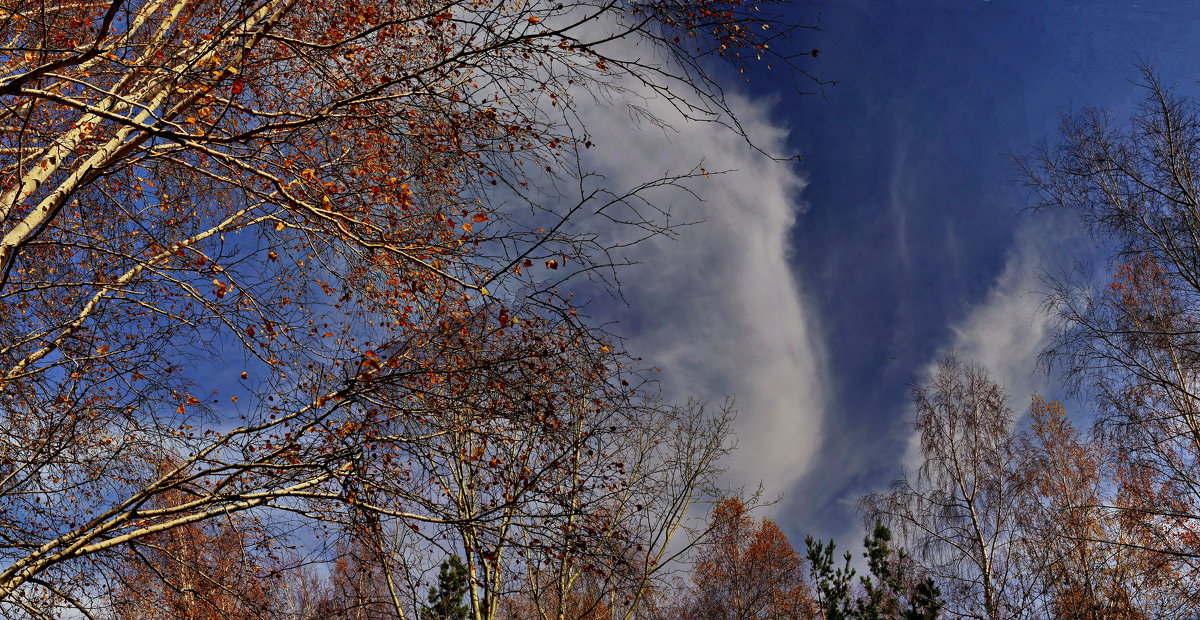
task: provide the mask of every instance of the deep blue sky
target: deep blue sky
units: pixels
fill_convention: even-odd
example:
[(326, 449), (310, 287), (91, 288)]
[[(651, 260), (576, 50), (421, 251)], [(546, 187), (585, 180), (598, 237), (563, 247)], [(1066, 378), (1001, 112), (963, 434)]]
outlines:
[[(844, 538), (858, 526), (852, 502), (896, 477), (908, 434), (907, 388), (943, 349), (954, 344), (954, 327), (987, 300), (1022, 228), (1056, 225), (1024, 211), (1027, 196), (1011, 182), (1017, 175), (1004, 154), (1027, 152), (1036, 143), (1053, 138), (1061, 111), (1092, 106), (1128, 111), (1139, 97), (1137, 64), (1140, 57), (1155, 66), (1166, 83), (1193, 94), (1200, 73), (1200, 3), (1025, 0), (971, 0), (915, 1), (847, 0), (798, 4), (798, 19), (821, 26), (797, 45), (822, 49), (819, 59), (808, 65), (817, 76), (840, 82), (818, 95), (796, 96), (785, 92), (776, 107), (777, 120), (791, 128), (790, 142), (803, 154), (803, 209), (792, 233), (792, 266), (825, 346), (829, 396), (819, 451), (805, 477), (785, 498), (775, 516), (796, 543), (807, 533)], [(760, 98), (776, 97), (786, 85), (770, 72), (753, 76), (748, 88)], [(1028, 394), (1012, 394), (1016, 410), (1027, 408)], [(1077, 235), (1068, 225), (1050, 234)]]

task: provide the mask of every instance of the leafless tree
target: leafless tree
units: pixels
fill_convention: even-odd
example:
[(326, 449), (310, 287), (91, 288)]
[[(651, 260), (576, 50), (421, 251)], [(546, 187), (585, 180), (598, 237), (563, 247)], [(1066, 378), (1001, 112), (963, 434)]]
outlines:
[(913, 387), (912, 395), (921, 462), (915, 472), (905, 471), (889, 492), (866, 496), (863, 505), (870, 521), (878, 519), (890, 527), (941, 589), (948, 613), (962, 617), (995, 620), (1024, 617), (1034, 589), (1022, 579), (1024, 564), (1018, 517), (1022, 486), (1016, 475), (1017, 458), (1012, 431), (1014, 417), (1003, 388), (992, 380), (984, 369), (948, 355), (939, 362), (928, 385)]
[[(1019, 162), (1040, 208), (1067, 208), (1088, 224), (1099, 242), (1112, 251), (1107, 266), (1111, 279), (1097, 284), (1084, 278), (1053, 279), (1047, 303), (1061, 321), (1058, 335), (1045, 360), (1066, 371), (1081, 392), (1096, 396), (1102, 416), (1100, 427), (1121, 462), (1120, 494), (1107, 507), (1120, 512), (1130, 537), (1124, 543), (1158, 551), (1181, 583), (1195, 584), (1200, 566), (1200, 475), (1200, 333), (1200, 134), (1200, 112), (1194, 100), (1171, 92), (1150, 68), (1142, 67), (1144, 100), (1128, 120), (1102, 111), (1088, 110), (1065, 118), (1058, 141)], [(1194, 609), (1198, 600), (1194, 593), (1176, 592), (1175, 599)]]

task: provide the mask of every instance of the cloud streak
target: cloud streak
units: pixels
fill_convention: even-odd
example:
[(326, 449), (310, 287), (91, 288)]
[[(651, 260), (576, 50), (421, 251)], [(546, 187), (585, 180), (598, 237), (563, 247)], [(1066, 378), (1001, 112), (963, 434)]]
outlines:
[[(938, 356), (952, 349), (964, 360), (984, 366), (995, 381), (1005, 388), (1009, 395), (1009, 403), (1020, 420), (1028, 411), (1030, 396), (1035, 393), (1044, 393), (1051, 388), (1050, 378), (1039, 367), (1038, 360), (1053, 334), (1053, 317), (1046, 311), (1043, 279), (1047, 273), (1061, 272), (1070, 259), (1087, 255), (1087, 245), (1077, 221), (1066, 213), (1044, 213), (1024, 221), (1018, 228), (1004, 266), (982, 301), (970, 308), (962, 319), (951, 325), (952, 341)], [(918, 440), (915, 435), (909, 441), (904, 461), (906, 467), (913, 469), (920, 464)], [(924, 378), (930, 377), (936, 364), (932, 360), (925, 369)]]
[[(627, 272), (623, 292), (636, 318), (629, 348), (663, 370), (666, 395), (676, 400), (691, 395), (712, 400), (735, 396), (740, 413), (737, 425), (738, 448), (730, 464), (730, 482), (752, 488), (761, 481), (769, 495), (785, 492), (804, 472), (817, 448), (825, 399), (824, 356), (812, 314), (806, 309), (795, 274), (789, 264), (791, 234), (798, 212), (797, 198), (805, 182), (792, 166), (768, 158), (726, 127), (711, 123), (683, 123), (663, 101), (646, 101), (648, 109), (671, 126), (629, 128), (628, 117), (618, 105), (602, 110), (598, 125), (610, 130), (600, 138), (595, 162), (615, 186), (632, 186), (658, 175), (677, 173), (698, 163), (714, 173), (689, 185), (692, 193), (676, 188), (661, 188), (651, 197), (656, 204), (670, 206), (673, 221), (700, 222), (679, 228), (675, 239), (655, 238), (634, 248), (628, 257), (641, 263)], [(769, 121), (770, 106), (734, 98), (739, 119), (756, 144), (771, 152), (784, 152), (787, 131)]]
[(1007, 388), (1012, 398), (1012, 405), (1019, 410), (1032, 392), (1045, 390), (1046, 384), (1045, 375), (1037, 371), (1037, 359), (1049, 340), (1051, 327), (1048, 316), (1043, 308), (1042, 277), (1052, 263), (1056, 240), (1042, 229), (1027, 225), (1019, 229), (1003, 269), (997, 277), (983, 301), (971, 308), (963, 319), (951, 327), (953, 335), (952, 346), (962, 358), (985, 366), (996, 381)]

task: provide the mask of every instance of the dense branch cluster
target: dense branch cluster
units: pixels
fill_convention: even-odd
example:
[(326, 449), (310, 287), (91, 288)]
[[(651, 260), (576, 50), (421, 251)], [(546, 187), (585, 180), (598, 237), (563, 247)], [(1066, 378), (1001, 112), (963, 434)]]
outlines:
[[(599, 141), (580, 120), (580, 107), (658, 96), (689, 119), (737, 127), (708, 71), (712, 58), (792, 64), (779, 43), (794, 29), (773, 15), (770, 2), (417, 0), (410, 2), (275, 0), (0, 1), (0, 595), (3, 615), (109, 614), (118, 617), (234, 617), (335, 615), (339, 603), (359, 597), (373, 614), (413, 614), (430, 569), (449, 556), (463, 556), (471, 617), (492, 617), (518, 592), (539, 609), (603, 605), (632, 616), (673, 555), (689, 547), (688, 507), (712, 489), (727, 442), (730, 408), (660, 404), (634, 360), (581, 317), (565, 283), (581, 276), (607, 282), (623, 259), (595, 222), (634, 228), (641, 237), (667, 232), (665, 210), (644, 198), (647, 189), (686, 181), (690, 172), (619, 190), (588, 170), (585, 151)], [(340, 596), (316, 596), (324, 579)]]

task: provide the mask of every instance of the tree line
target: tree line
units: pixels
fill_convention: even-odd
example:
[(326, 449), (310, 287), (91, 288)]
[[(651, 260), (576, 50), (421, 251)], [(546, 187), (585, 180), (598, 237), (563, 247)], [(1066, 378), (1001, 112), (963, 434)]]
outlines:
[[(506, 605), (560, 616), (602, 609), (630, 618), (705, 533), (692, 505), (719, 492), (720, 459), (729, 449), (730, 405), (660, 400), (653, 374), (573, 296), (576, 289), (617, 295), (625, 248), (639, 239), (673, 233), (668, 205), (654, 202), (658, 188), (697, 188), (709, 174), (697, 161), (665, 166), (625, 188), (597, 174), (595, 150), (622, 148), (584, 120), (592, 106), (622, 106), (641, 123), (704, 123), (741, 135), (717, 77), (760, 62), (792, 77), (814, 53), (797, 51), (790, 38), (801, 31), (773, 0), (415, 0), (410, 2), (279, 0), (0, 0), (0, 616), (77, 618), (426, 617), (425, 591), (448, 556), (462, 559), (448, 574), (469, 576), (461, 603), (475, 619), (496, 617)], [(651, 100), (673, 111), (670, 119), (649, 114)]]

